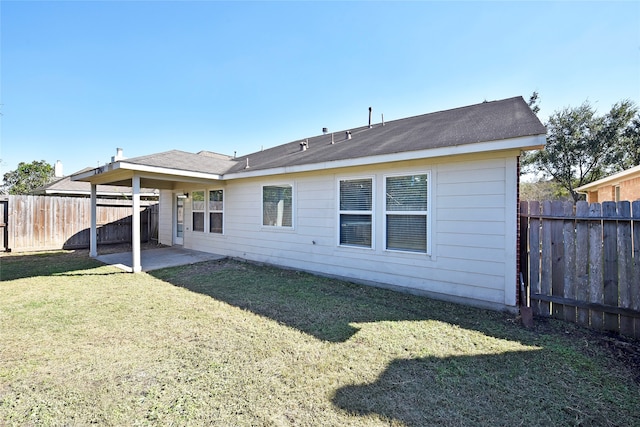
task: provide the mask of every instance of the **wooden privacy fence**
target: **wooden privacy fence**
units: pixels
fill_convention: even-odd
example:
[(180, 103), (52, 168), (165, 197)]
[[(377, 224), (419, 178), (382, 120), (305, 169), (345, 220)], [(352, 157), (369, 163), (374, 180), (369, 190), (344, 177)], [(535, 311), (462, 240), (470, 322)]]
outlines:
[[(5, 196), (0, 203), (6, 205), (4, 250), (15, 252), (89, 247), (91, 216), (90, 198), (43, 196)], [(125, 243), (131, 241), (132, 213), (132, 204), (131, 200), (106, 199), (98, 199), (96, 208), (97, 244)], [(157, 236), (157, 215), (151, 215), (158, 208), (157, 201), (141, 201), (141, 241), (146, 242), (153, 236)]]
[(527, 290), (523, 296), (529, 302), (534, 314), (541, 316), (549, 316), (640, 339), (640, 202), (610, 202), (596, 203), (578, 202), (575, 206), (570, 202), (520, 202), (520, 268)]

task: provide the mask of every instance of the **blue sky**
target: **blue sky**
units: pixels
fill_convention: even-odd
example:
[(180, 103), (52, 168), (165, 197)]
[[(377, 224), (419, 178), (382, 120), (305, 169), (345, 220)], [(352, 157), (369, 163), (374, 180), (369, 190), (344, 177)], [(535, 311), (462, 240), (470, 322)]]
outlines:
[(62, 160), (65, 174), (107, 162), (120, 146), (128, 158), (173, 149), (195, 152), (205, 150), (240, 155), (321, 133), (322, 127), (337, 131), (367, 124), (369, 106), (377, 123), (383, 113), (385, 121), (497, 99), (540, 93), (543, 122), (555, 110), (589, 101), (603, 114), (616, 102), (628, 98), (640, 106), (640, 2), (342, 2), (84, 1), (5, 1), (0, 2), (1, 70), (1, 174), (14, 169), (19, 162)]

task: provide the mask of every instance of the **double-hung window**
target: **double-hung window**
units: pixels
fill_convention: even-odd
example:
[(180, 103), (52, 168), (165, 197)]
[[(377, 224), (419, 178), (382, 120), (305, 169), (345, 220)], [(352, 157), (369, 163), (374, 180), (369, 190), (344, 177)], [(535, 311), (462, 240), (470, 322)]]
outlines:
[(223, 190), (213, 190), (209, 191), (209, 233), (223, 233)]
[(428, 199), (429, 173), (398, 176), (386, 176), (385, 181), (385, 189), (386, 199), (385, 206), (386, 228), (386, 249), (393, 250), (424, 253), (428, 253)]
[(285, 184), (283, 185), (267, 185), (263, 186), (263, 222), (263, 226), (282, 227), (293, 227), (293, 189), (291, 185)]
[(372, 248), (373, 192), (373, 180), (370, 178), (360, 178), (358, 179), (345, 179), (339, 181), (339, 245)]
[(205, 191), (192, 191), (192, 230), (194, 231), (205, 232)]

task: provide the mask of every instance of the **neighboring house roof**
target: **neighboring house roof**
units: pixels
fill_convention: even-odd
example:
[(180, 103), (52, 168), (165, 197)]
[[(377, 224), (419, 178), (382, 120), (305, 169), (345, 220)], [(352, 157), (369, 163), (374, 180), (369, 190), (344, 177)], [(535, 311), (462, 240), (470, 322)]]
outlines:
[[(521, 96), (498, 101), (486, 102), (474, 105), (355, 128), (334, 133), (305, 138), (237, 158), (204, 151), (197, 154), (176, 150), (118, 161), (94, 170), (75, 175), (73, 179), (97, 182), (125, 182), (127, 178), (126, 171), (136, 171), (153, 174), (164, 174), (194, 179), (229, 179), (250, 176), (376, 163), (426, 157), (509, 149), (536, 149), (544, 146), (546, 129)], [(107, 181), (107, 175), (112, 176), (114, 180)]]
[(579, 187), (575, 189), (578, 192), (585, 192), (594, 191), (601, 187), (605, 185), (616, 185), (623, 181), (624, 181), (636, 178), (640, 178), (640, 165), (636, 166), (604, 178)]
[[(91, 185), (89, 182), (75, 181), (71, 179), (71, 175), (59, 178), (48, 184), (33, 191), (32, 194), (37, 195), (74, 196), (90, 196), (91, 192)], [(111, 185), (97, 185), (97, 196), (102, 197), (124, 197), (133, 195), (131, 187), (126, 187)], [(141, 188), (141, 196), (146, 197), (157, 197), (158, 193), (155, 189)], [(92, 168), (86, 168), (75, 173), (81, 173), (94, 169)]]

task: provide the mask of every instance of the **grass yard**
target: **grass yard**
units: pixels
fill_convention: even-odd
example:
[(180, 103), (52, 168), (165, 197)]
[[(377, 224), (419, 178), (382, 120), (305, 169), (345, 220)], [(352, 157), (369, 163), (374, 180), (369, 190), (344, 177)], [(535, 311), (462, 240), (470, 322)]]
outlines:
[(225, 260), (132, 275), (89, 259), (84, 251), (1, 257), (0, 264), (0, 425), (212, 425), (235, 426), (459, 426), (640, 425), (640, 344), (595, 334), (566, 323), (536, 319), (536, 328), (526, 331), (512, 315), (476, 309), (294, 272)]

